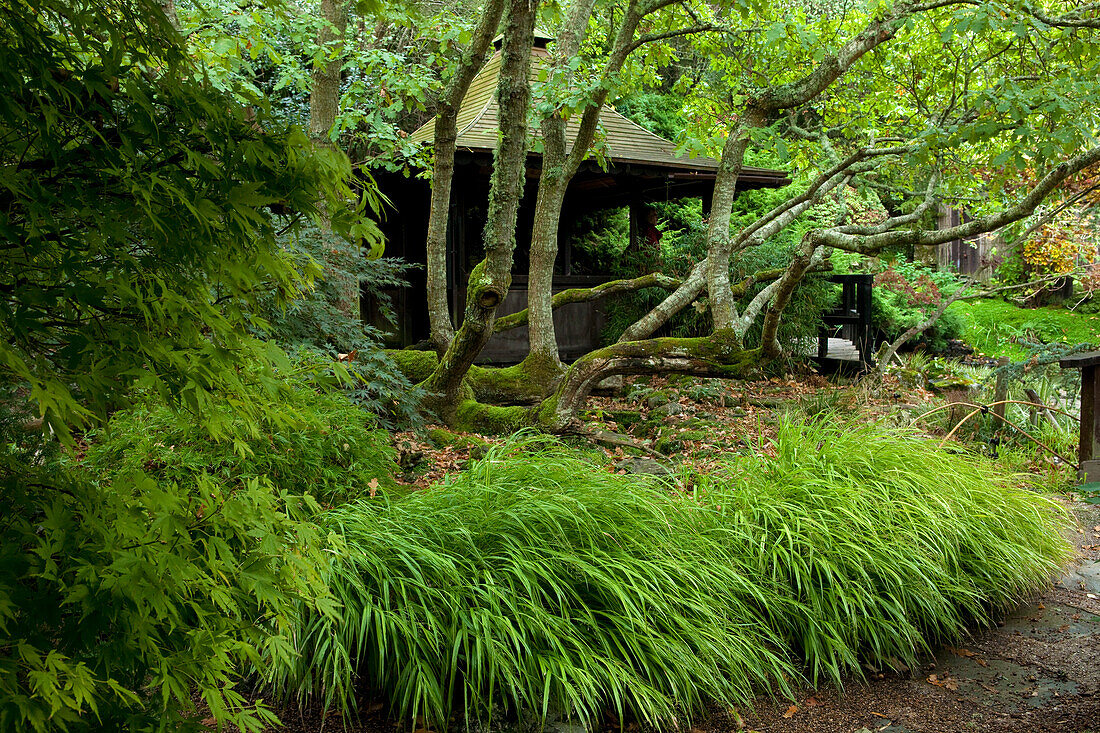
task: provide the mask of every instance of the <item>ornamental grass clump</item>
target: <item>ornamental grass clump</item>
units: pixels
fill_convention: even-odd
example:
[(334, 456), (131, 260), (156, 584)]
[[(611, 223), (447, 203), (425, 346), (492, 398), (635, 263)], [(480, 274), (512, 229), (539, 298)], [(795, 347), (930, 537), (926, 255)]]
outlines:
[(909, 663), (937, 641), (955, 638), (1044, 582), (1068, 555), (1059, 533), (1065, 513), (974, 457), (949, 455), (908, 433), (877, 427), (786, 423), (764, 452), (733, 459), (712, 474), (696, 476), (694, 496), (654, 478), (615, 474), (546, 439), (520, 435), (440, 486), (389, 502), (361, 500), (330, 511), (324, 520), (336, 543), (329, 584), (344, 610), (342, 619), (316, 617), (293, 640), (301, 653), (295, 665), (276, 668), (270, 682), (287, 692), (323, 695), (330, 704), (349, 705), (358, 683), (384, 692), (402, 719), (422, 717), (435, 725), (484, 719), (495, 708), (544, 720), (549, 714), (592, 722), (609, 710), (657, 724), (689, 718), (709, 701), (744, 705), (760, 692), (787, 694), (792, 680), (840, 680), (866, 662), (877, 665)]
[(969, 626), (985, 623), (1046, 582), (1071, 553), (1061, 531), (1069, 519), (1058, 505), (1016, 485), (1014, 478), (980, 456), (948, 454), (914, 433), (873, 424), (845, 424), (826, 420), (808, 423), (782, 422), (773, 441), (727, 463), (721, 470), (699, 478), (697, 493), (703, 502), (721, 514), (742, 548), (741, 558), (755, 576), (769, 578), (781, 586), (796, 604), (764, 608), (769, 628), (783, 636), (813, 683), (824, 678), (839, 684), (844, 673), (858, 673), (863, 661), (879, 667), (913, 665), (916, 656), (936, 643), (958, 638)]
[(712, 700), (746, 702), (757, 687), (787, 690), (785, 680), (794, 675), (781, 638), (761, 623), (761, 609), (791, 606), (773, 583), (755, 578), (733, 545), (716, 540), (718, 513), (670, 496), (666, 486), (654, 480), (616, 475), (552, 442), (523, 436), (491, 451), (486, 458), (439, 486), (379, 507), (361, 501), (330, 512), (326, 523), (347, 545), (333, 564), (331, 586), (346, 610), (342, 623), (320, 618), (303, 630), (301, 665), (278, 675), (278, 687), (317, 692), (346, 703), (355, 677), (385, 691), (404, 719), (422, 715), (439, 725), (457, 708), (467, 721), (486, 717), (494, 706), (543, 717), (552, 712), (593, 721), (608, 706), (618, 714), (631, 713), (658, 724)]

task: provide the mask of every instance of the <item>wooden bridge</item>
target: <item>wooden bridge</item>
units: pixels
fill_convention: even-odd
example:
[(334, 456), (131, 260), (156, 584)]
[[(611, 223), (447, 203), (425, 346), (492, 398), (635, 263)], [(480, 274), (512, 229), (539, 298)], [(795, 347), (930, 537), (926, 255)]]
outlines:
[(871, 296), (874, 276), (869, 274), (832, 275), (829, 280), (841, 285), (841, 295), (838, 307), (823, 317), (824, 325), (817, 337), (816, 354), (810, 348), (803, 352), (814, 356), (820, 362), (831, 362), (838, 366), (842, 364), (858, 364), (861, 370), (866, 370), (874, 367), (874, 345), (871, 327)]

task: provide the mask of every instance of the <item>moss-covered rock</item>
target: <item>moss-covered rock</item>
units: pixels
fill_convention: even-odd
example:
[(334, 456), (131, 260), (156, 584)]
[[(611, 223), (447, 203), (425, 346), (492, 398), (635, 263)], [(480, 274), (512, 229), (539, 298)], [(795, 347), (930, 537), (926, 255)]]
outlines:
[(682, 450), (684, 446), (684, 442), (677, 437), (669, 436), (658, 438), (654, 443), (654, 450), (665, 455), (671, 455)]
[(643, 417), (639, 411), (623, 410), (612, 410), (604, 413), (605, 417), (615, 422), (621, 430), (629, 430), (642, 421)]
[(645, 402), (648, 408), (653, 409), (668, 404), (671, 400), (671, 396), (669, 392), (663, 391), (658, 391), (650, 393), (646, 398)]

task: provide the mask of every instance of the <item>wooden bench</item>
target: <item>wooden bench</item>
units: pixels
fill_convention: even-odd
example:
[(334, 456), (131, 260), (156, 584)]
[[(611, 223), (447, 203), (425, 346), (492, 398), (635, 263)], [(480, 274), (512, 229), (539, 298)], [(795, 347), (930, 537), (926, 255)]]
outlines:
[(1087, 482), (1100, 481), (1100, 404), (1100, 350), (1071, 356), (1061, 360), (1059, 364), (1064, 369), (1081, 369), (1081, 407), (1080, 434), (1078, 454), (1079, 461), (1078, 470), (1080, 478)]

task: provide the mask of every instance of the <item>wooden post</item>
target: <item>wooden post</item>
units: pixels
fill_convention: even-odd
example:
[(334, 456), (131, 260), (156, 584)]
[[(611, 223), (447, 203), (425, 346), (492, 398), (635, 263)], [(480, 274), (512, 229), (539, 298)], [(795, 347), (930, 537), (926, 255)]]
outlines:
[[(993, 414), (1002, 419), (994, 419), (994, 430), (999, 430), (1005, 424), (1004, 420), (1007, 406), (1004, 402), (1007, 398), (1008, 388), (1008, 380), (1005, 371), (1000, 371), (997, 375), (995, 383), (994, 394), (994, 402), (999, 404), (995, 404), (993, 410)], [(1010, 361), (1008, 357), (1002, 357), (998, 362), (998, 367), (1005, 367)]]
[(1086, 481), (1100, 481), (1100, 460), (1096, 460), (1100, 452), (1100, 385), (1096, 384), (1100, 376), (1100, 351), (1071, 356), (1060, 361), (1061, 368), (1080, 368), (1082, 377), (1080, 436), (1078, 453), (1079, 459), (1079, 476)]

